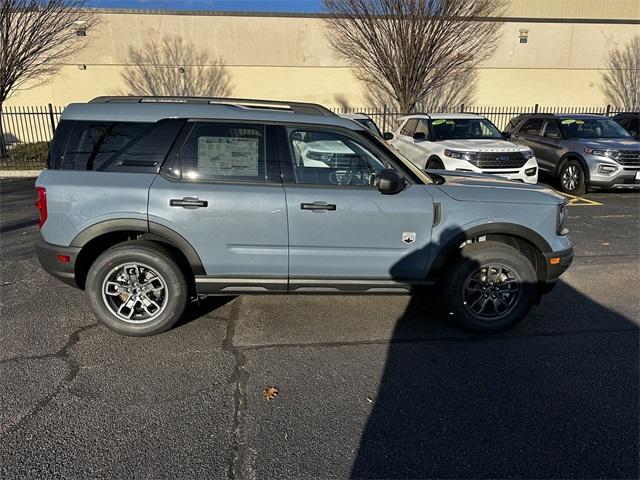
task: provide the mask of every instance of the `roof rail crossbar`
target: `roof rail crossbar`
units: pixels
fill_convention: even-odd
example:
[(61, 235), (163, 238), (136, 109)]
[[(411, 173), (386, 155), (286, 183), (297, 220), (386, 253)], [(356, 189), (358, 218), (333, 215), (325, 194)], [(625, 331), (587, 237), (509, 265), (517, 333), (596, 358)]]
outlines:
[(236, 106), (240, 108), (278, 110), (301, 114), (316, 115), (335, 116), (336, 114), (327, 108), (320, 105), (311, 103), (269, 100), (216, 97), (146, 96), (101, 96), (93, 99), (88, 103), (174, 103), (197, 104), (215, 104)]

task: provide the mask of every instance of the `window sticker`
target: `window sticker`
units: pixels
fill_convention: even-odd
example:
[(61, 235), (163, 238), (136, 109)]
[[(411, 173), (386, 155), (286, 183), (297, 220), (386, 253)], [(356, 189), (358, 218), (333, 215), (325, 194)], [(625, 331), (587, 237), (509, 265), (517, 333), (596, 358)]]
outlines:
[(560, 122), (564, 125), (568, 125), (576, 122), (576, 120), (572, 119), (567, 119)]
[(437, 119), (432, 121), (432, 125), (436, 126), (439, 125), (443, 124), (447, 121), (444, 119)]
[(198, 138), (198, 173), (205, 176), (258, 176), (258, 138), (241, 138), (203, 136)]
[(455, 123), (455, 121), (453, 120), (447, 120), (446, 123), (448, 125), (454, 125)]
[(574, 122), (578, 125), (584, 125), (585, 122), (581, 120), (577, 120)]

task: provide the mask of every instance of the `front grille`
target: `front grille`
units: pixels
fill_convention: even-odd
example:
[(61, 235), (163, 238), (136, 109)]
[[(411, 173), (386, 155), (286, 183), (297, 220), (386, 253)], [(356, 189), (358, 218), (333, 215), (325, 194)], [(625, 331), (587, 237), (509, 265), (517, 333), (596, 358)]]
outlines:
[(469, 161), (475, 166), (482, 169), (504, 169), (521, 168), (528, 161), (521, 152), (478, 152), (476, 159)]
[(619, 164), (626, 166), (640, 166), (640, 150), (621, 150), (619, 155), (617, 159), (616, 159)]

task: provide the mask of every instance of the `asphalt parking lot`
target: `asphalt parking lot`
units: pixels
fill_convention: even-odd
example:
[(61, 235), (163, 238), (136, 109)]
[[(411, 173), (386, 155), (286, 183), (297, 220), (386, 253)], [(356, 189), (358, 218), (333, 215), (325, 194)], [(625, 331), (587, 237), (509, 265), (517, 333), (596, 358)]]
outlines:
[[(62, 284), (40, 270), (31, 247), (37, 233), (31, 179), (1, 180), (0, 333), (0, 478), (36, 477), (243, 478), (639, 478), (640, 193), (590, 193), (584, 202), (574, 201), (569, 210), (569, 224), (576, 247), (576, 260), (555, 290), (530, 315), (527, 321), (505, 334), (484, 336), (466, 334), (440, 317), (426, 315), (402, 297), (263, 296), (213, 299), (192, 310), (180, 326), (153, 338), (126, 338), (97, 325), (83, 293)], [(278, 386), (280, 394), (268, 402), (261, 394), (266, 386)]]

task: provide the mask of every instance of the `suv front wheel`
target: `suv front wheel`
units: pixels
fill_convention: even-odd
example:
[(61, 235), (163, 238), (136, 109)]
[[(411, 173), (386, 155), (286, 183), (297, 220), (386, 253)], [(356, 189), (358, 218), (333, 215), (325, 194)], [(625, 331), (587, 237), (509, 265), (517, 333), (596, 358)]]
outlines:
[(160, 333), (172, 327), (182, 315), (188, 298), (188, 289), (183, 273), (167, 250), (161, 246), (150, 242), (140, 241), (131, 241), (111, 247), (98, 257), (89, 270), (86, 283), (86, 289), (92, 309), (99, 320), (110, 329), (122, 334), (134, 336), (148, 336)]
[(518, 323), (527, 315), (533, 304), (537, 289), (537, 280), (536, 273), (530, 261), (518, 250), (501, 242), (484, 241), (467, 245), (460, 250), (460, 257), (451, 267), (446, 284), (445, 292), (448, 309), (463, 326), (471, 331), (491, 333), (504, 330)]
[(586, 175), (581, 163), (579, 161), (571, 159), (563, 164), (560, 170), (559, 179), (561, 190), (565, 193), (573, 195), (580, 195), (586, 193), (587, 190), (586, 185)]

